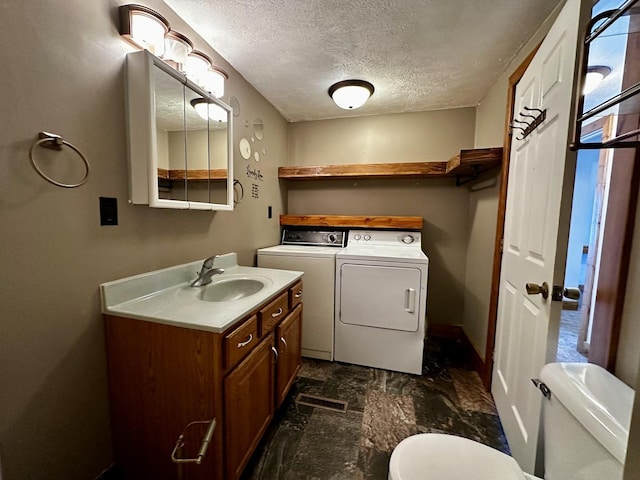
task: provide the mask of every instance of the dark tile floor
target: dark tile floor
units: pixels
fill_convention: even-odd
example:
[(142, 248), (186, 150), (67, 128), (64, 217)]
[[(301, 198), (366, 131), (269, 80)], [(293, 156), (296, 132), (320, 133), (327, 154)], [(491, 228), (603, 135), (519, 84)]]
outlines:
[[(417, 376), (346, 364), (303, 359), (303, 367), (287, 399), (278, 412), (243, 476), (244, 480), (255, 479), (324, 480), (387, 479), (389, 457), (394, 447), (404, 438), (417, 433), (438, 432), (464, 436), (509, 453), (508, 446), (490, 394), (486, 393), (476, 372), (472, 370), (457, 342), (445, 339), (433, 339), (426, 342), (423, 375)], [(344, 413), (298, 404), (294, 401), (300, 392), (348, 402), (348, 410)]]

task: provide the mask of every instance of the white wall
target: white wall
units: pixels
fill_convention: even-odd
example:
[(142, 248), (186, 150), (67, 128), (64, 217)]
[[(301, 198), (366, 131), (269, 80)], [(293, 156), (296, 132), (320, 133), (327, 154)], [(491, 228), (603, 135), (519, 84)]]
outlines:
[[(217, 253), (236, 251), (242, 264), (253, 264), (256, 248), (279, 242), (278, 215), (284, 210), (276, 168), (286, 159), (287, 125), (277, 111), (159, 0), (148, 0), (144, 3), (165, 15), (175, 29), (185, 34), (229, 73), (225, 102), (234, 94), (243, 108), (234, 121), (236, 140), (253, 132), (243, 125), (260, 116), (265, 123), (265, 135), (260, 147), (269, 151), (260, 164), (263, 175), (258, 199), (248, 194), (234, 212), (172, 211), (129, 205), (125, 131), (124, 85), (125, 55), (132, 48), (117, 35), (118, 0), (86, 1), (28, 0), (19, 2), (0, 2), (0, 39), (4, 69), (0, 83), (0, 103), (3, 117), (0, 141), (0, 261), (0, 452), (4, 480), (94, 479), (112, 461), (103, 321), (99, 304), (98, 286), (103, 282), (198, 259)], [(60, 134), (83, 150), (92, 166), (86, 185), (72, 190), (53, 186), (38, 176), (29, 163), (28, 152), (41, 129)], [(100, 227), (97, 197), (101, 195), (118, 198), (119, 226)], [(46, 163), (48, 158), (66, 166), (75, 160), (65, 152), (37, 152)], [(252, 182), (243, 170), (247, 163), (236, 154), (236, 176), (250, 192)], [(273, 205), (274, 219), (267, 219), (267, 205)]]

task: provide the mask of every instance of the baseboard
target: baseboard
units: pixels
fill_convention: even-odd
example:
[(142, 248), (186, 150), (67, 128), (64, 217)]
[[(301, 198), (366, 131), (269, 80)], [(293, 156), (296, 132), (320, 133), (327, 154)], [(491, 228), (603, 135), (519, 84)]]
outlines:
[(481, 378), (484, 378), (486, 366), (485, 363), (480, 356), (469, 339), (461, 326), (457, 325), (436, 325), (430, 325), (428, 329), (428, 335), (435, 337), (451, 339), (459, 342), (464, 352), (474, 369), (477, 371)]

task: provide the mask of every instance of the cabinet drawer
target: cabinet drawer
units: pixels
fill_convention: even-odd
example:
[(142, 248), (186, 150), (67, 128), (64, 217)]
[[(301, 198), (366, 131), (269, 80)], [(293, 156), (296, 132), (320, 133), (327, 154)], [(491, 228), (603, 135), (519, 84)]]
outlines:
[(277, 324), (283, 319), (285, 318), (288, 312), (288, 292), (285, 292), (278, 297), (267, 306), (260, 310), (259, 314), (260, 326), (260, 335), (263, 336), (272, 331)]
[(289, 310), (293, 310), (293, 308), (302, 302), (303, 292), (303, 282), (301, 281), (289, 289)]
[(225, 363), (227, 369), (231, 368), (249, 353), (258, 343), (258, 326), (257, 317), (254, 315), (239, 327), (224, 337)]

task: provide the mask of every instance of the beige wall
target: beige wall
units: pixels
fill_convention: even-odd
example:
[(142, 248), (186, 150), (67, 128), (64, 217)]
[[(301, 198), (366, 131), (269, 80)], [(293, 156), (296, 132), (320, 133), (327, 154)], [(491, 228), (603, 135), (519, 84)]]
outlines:
[[(464, 280), (468, 199), (469, 193), (465, 188), (456, 188), (454, 179), (422, 179), (418, 180), (336, 180), (288, 182), (288, 209), (291, 214), (377, 215), (416, 215), (424, 218), (422, 248), (430, 259), (427, 307), (428, 320), (432, 324), (460, 324), (463, 311), (463, 284)], [(328, 164), (438, 161), (447, 160), (462, 149), (471, 147), (473, 140), (474, 108), (296, 123), (290, 125), (290, 149), (289, 164), (294, 165), (323, 165)]]
[(318, 121), (290, 123), (289, 157), (288, 164), (293, 165), (310, 165), (415, 162), (432, 161), (445, 161), (464, 148), (473, 148), (475, 108), (462, 108), (450, 110), (371, 116)]
[[(0, 322), (0, 454), (4, 480), (94, 479), (112, 461), (103, 323), (99, 307), (98, 287), (100, 283), (229, 251), (237, 251), (242, 264), (253, 264), (256, 247), (277, 243), (279, 235), (278, 216), (283, 210), (283, 199), (277, 179), (277, 167), (286, 156), (287, 125), (278, 113), (208, 46), (185, 25), (159, 0), (148, 0), (144, 3), (166, 15), (174, 28), (190, 37), (199, 48), (210, 54), (230, 74), (225, 102), (234, 94), (241, 103), (240, 116), (234, 117), (235, 141), (252, 133), (249, 124), (258, 116), (265, 122), (265, 135), (259, 146), (268, 152), (259, 165), (263, 175), (258, 199), (251, 198), (251, 182), (245, 171), (247, 162), (237, 155), (236, 174), (248, 193), (234, 212), (222, 213), (162, 210), (128, 204), (124, 95), (125, 54), (132, 48), (119, 37), (116, 24), (119, 1), (46, 0), (0, 3), (0, 40), (3, 46), (3, 71), (0, 94), (3, 116), (0, 144), (0, 224), (1, 257)], [(29, 165), (28, 152), (40, 129), (59, 133), (82, 150), (91, 163), (91, 176), (84, 186), (74, 189), (57, 188), (41, 179)], [(98, 199), (101, 195), (118, 198), (119, 226), (99, 226)], [(56, 172), (66, 179), (70, 156), (41, 152), (43, 161), (55, 158), (60, 165)], [(274, 219), (267, 219), (267, 205), (274, 206)]]
[[(464, 314), (462, 324), (466, 334), (474, 347), (484, 361), (488, 326), (489, 305), (491, 290), (493, 256), (486, 253), (494, 251), (500, 183), (499, 173), (487, 173), (480, 180), (495, 178), (496, 182), (494, 186), (470, 193), (469, 206), (468, 239), (466, 254), (467, 261), (464, 285)], [(507, 102), (508, 80), (511, 75), (530, 53), (543, 39), (558, 13), (557, 9), (522, 48), (477, 107), (476, 116), (474, 148), (483, 148), (503, 146), (504, 140)]]

